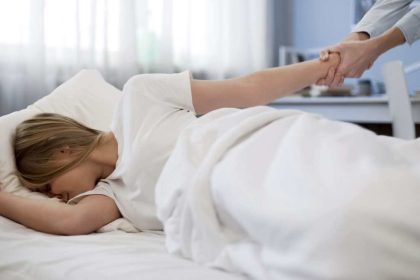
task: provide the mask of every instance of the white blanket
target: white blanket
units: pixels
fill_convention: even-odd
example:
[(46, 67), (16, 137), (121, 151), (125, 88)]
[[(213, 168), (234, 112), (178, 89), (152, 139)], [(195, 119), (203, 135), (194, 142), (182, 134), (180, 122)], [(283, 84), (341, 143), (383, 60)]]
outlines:
[(167, 247), (169, 251), (208, 265), (242, 273), (261, 279), (418, 279), (420, 270), (420, 140), (407, 141), (378, 135), (352, 124), (327, 120), (315, 115), (292, 111), (280, 111), (265, 107), (256, 107), (243, 110), (221, 109), (204, 116), (183, 131), (161, 175), (156, 191), (158, 214), (165, 227)]

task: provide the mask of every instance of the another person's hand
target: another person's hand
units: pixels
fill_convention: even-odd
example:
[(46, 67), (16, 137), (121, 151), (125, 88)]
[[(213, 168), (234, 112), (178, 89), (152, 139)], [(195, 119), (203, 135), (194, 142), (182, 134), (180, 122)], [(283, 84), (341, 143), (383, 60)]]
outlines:
[(328, 52), (335, 52), (340, 53), (341, 58), (341, 62), (337, 70), (335, 76), (336, 76), (330, 86), (337, 86), (341, 84), (343, 80), (343, 77), (357, 78), (361, 76), (366, 70), (370, 68), (379, 55), (375, 48), (375, 46), (371, 44), (369, 40), (365, 41), (344, 42), (336, 46), (330, 48)]
[(316, 85), (326, 85), (333, 87), (341, 86), (345, 77), (360, 77), (366, 69), (370, 67), (378, 55), (374, 50), (372, 44), (368, 43), (369, 35), (363, 32), (356, 33), (350, 33), (349, 36), (340, 43), (334, 46), (328, 47), (321, 51), (320, 58), (323, 61), (327, 61), (331, 53), (339, 53), (341, 57), (341, 63), (332, 76), (330, 72), (326, 78), (318, 80)]

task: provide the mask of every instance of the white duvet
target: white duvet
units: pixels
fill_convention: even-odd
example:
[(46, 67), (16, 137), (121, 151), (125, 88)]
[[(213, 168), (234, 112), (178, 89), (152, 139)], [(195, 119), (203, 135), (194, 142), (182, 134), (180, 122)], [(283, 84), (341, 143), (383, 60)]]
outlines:
[(158, 214), (166, 231), (166, 245), (169, 251), (208, 265), (244, 273), (254, 278), (265, 279), (420, 279), (420, 140), (408, 141), (377, 135), (355, 125), (327, 120), (315, 115), (292, 111), (275, 110), (268, 107), (255, 107), (243, 110), (223, 109), (209, 113), (184, 130), (160, 177), (156, 191)]

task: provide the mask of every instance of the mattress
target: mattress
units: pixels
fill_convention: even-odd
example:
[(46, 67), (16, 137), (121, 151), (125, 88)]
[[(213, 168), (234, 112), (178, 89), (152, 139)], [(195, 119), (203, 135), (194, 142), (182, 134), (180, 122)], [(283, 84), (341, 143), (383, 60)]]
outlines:
[(130, 233), (119, 231), (76, 236), (57, 236), (34, 231), (3, 217), (0, 217), (0, 279), (12, 280), (17, 279), (55, 279), (140, 279), (144, 280), (175, 279), (187, 280), (192, 279), (244, 280), (245, 277), (206, 267), (167, 253), (164, 246), (164, 234), (160, 232), (152, 232)]

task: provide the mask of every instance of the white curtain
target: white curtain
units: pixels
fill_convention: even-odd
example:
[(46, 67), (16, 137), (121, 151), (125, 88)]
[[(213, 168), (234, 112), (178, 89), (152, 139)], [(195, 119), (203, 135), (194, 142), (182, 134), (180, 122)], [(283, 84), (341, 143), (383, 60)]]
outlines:
[(191, 70), (196, 78), (220, 79), (252, 72), (268, 66), (271, 60), (272, 48), (270, 40), (269, 0), (12, 0), (0, 0), (0, 114), (4, 114), (24, 107), (48, 93), (55, 87), (83, 68), (94, 68), (99, 70), (108, 81), (120, 88), (130, 76), (140, 73), (161, 72), (171, 73), (187, 69)]

